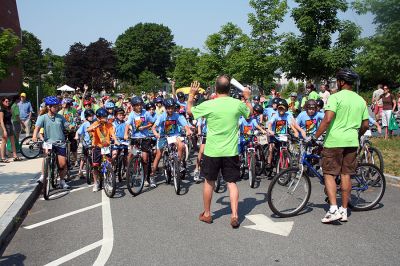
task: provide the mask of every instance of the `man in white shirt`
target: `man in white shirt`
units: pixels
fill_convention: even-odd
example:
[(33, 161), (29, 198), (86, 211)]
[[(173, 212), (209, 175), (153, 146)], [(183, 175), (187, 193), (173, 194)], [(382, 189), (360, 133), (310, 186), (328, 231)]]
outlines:
[(381, 116), (383, 109), (383, 103), (381, 98), (380, 97), (384, 92), (382, 84), (378, 84), (377, 88), (378, 89), (373, 92), (372, 101), (372, 103), (374, 106), (373, 110), (372, 110), (375, 114), (375, 118), (378, 122), (381, 118)]
[(320, 90), (319, 95), (323, 101), (324, 103), (324, 105), (326, 105), (329, 97), (330, 96), (329, 87), (328, 85), (324, 84), (320, 86)]

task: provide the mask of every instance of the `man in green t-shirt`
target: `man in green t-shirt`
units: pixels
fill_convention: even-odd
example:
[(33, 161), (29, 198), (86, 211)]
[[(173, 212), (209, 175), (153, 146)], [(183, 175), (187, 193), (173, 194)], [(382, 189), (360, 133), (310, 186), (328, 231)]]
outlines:
[(194, 97), (198, 92), (200, 85), (197, 81), (192, 84), (187, 105), (187, 113), (197, 119), (204, 117), (207, 122), (207, 141), (204, 153), (203, 166), (201, 169), (202, 174), (205, 178), (203, 192), (204, 212), (200, 214), (199, 219), (204, 222), (211, 223), (212, 219), (210, 210), (213, 191), (214, 186), (220, 171), (228, 186), (230, 197), (232, 214), (231, 215), (231, 225), (234, 229), (239, 227), (238, 212), (238, 203), (239, 193), (236, 182), (240, 177), (240, 169), (238, 153), (238, 145), (239, 139), (238, 134), (239, 130), (238, 121), (241, 116), (248, 118), (252, 111), (252, 105), (248, 100), (252, 94), (248, 88), (243, 91), (243, 96), (246, 102), (245, 104), (239, 100), (229, 97), (230, 85), (230, 78), (224, 74), (216, 79), (216, 89), (217, 97), (194, 107)]
[[(368, 118), (369, 116), (366, 103), (363, 98), (351, 90), (355, 81), (358, 80), (358, 75), (350, 69), (341, 69), (336, 75), (339, 92), (330, 96), (328, 103), (325, 108), (325, 116), (314, 137), (319, 138), (326, 130), (326, 135), (324, 143), (324, 148), (322, 152), (322, 169), (324, 174), (325, 184), (330, 204), (330, 209), (321, 221), (327, 223), (338, 220), (343, 222), (347, 222), (347, 208), (351, 190), (351, 183), (350, 176), (356, 172), (357, 162), (357, 149), (359, 145), (359, 136), (362, 136), (368, 128)], [(338, 210), (336, 195), (336, 186), (335, 177), (341, 175), (342, 205)]]

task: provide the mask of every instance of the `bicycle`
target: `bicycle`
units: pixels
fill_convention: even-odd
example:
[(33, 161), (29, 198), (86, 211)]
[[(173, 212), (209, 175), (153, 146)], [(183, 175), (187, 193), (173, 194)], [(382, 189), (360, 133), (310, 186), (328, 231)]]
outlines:
[(256, 176), (256, 150), (257, 140), (255, 135), (254, 134), (250, 134), (245, 136), (248, 140), (243, 152), (244, 153), (239, 155), (240, 165), (240, 178), (244, 178), (246, 168), (248, 171), (248, 176), (249, 184), (251, 188), (254, 188)]
[[(307, 173), (307, 169), (311, 171), (319, 180), (320, 184), (324, 185), (324, 177), (315, 169), (310, 161), (315, 159), (319, 161), (320, 155), (309, 153), (310, 146), (307, 147), (303, 140), (300, 144), (301, 158), (298, 167), (293, 167), (285, 170), (273, 178), (269, 186), (267, 196), (269, 206), (273, 213), (280, 217), (291, 217), (296, 215), (304, 209), (308, 202), (311, 194), (311, 182)], [(349, 206), (353, 211), (361, 211), (370, 210), (379, 203), (383, 196), (385, 191), (386, 185), (385, 177), (381, 172), (379, 168), (374, 165), (366, 163), (362, 163), (357, 165), (356, 174), (351, 176), (351, 181), (352, 185)], [(341, 181), (339, 175), (336, 179), (336, 183), (339, 188)], [(277, 180), (284, 179), (283, 185)]]
[[(145, 179), (145, 171), (143, 163), (141, 146), (143, 140), (148, 140), (152, 138), (146, 137), (138, 137), (136, 138), (131, 138), (134, 144), (131, 152), (133, 155), (128, 164), (126, 178), (127, 187), (129, 192), (134, 196), (136, 196), (140, 194), (143, 188)], [(147, 175), (149, 175), (151, 168), (151, 162), (152, 152), (149, 152), (149, 158), (147, 166)], [(118, 156), (121, 157), (123, 156)]]
[(126, 146), (126, 149), (123, 149), (118, 148), (117, 156), (115, 160), (113, 160), (113, 166), (114, 172), (116, 175), (118, 179), (118, 182), (122, 182), (123, 177), (126, 172), (126, 164), (125, 162), (128, 155), (127, 152), (125, 155), (125, 150), (127, 150), (129, 143), (121, 140), (119, 140), (120, 144)]
[(87, 150), (88, 154), (86, 158), (85, 165), (85, 175), (87, 184), (90, 185), (93, 181), (92, 165), (92, 146), (87, 146)]
[(32, 139), (33, 136), (28, 136), (24, 138), (23, 138), (20, 143), (20, 147), (21, 147), (20, 151), (23, 156), (28, 159), (33, 159), (37, 158), (40, 154), (43, 154), (42, 146), (42, 143), (38, 142), (34, 142)]
[(178, 157), (177, 146), (176, 144), (178, 136), (172, 136), (170, 137), (166, 137), (167, 139), (167, 146), (164, 150), (162, 155), (164, 170), (165, 179), (167, 184), (170, 184), (172, 178), (173, 180), (175, 192), (178, 196), (181, 190), (181, 180), (180, 165)]
[(111, 150), (110, 146), (106, 147), (101, 148), (101, 153), (102, 157), (100, 167), (100, 176), (99, 174), (100, 183), (99, 181), (100, 189), (103, 187), (103, 182), (104, 184), (104, 191), (106, 195), (110, 198), (111, 198), (115, 195), (116, 189), (116, 179), (115, 174), (112, 167), (111, 156)]
[(373, 147), (371, 142), (370, 142), (369, 138), (372, 135), (370, 130), (369, 130), (361, 137), (360, 142), (360, 146), (357, 152), (357, 156), (360, 163), (361, 162), (370, 163), (375, 165), (380, 169), (383, 174), (384, 172), (384, 162), (382, 154), (377, 148)]

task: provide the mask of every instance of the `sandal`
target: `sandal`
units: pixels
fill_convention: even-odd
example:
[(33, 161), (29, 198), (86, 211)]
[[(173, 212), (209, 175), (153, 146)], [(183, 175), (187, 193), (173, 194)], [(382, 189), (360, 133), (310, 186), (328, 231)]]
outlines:
[(16, 161), (22, 161), (23, 159), (19, 157), (14, 157), (13, 159), (14, 163)]
[(3, 163), (9, 163), (11, 162), (7, 159), (0, 159), (0, 162)]

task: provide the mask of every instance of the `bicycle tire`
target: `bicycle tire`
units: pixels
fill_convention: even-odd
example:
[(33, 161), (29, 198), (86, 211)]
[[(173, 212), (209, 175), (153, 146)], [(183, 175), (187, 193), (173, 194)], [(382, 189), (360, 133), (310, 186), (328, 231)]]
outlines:
[(249, 165), (248, 173), (249, 177), (249, 184), (251, 188), (254, 188), (255, 184), (256, 174), (255, 168), (256, 170), (256, 164), (255, 166), (256, 161), (254, 152), (250, 152), (249, 157), (249, 161), (248, 165)]
[[(372, 160), (365, 158), (365, 154), (363, 151), (361, 157), (361, 162), (364, 163), (368, 163), (376, 165), (381, 171), (383, 174), (384, 172), (384, 162), (383, 157), (381, 151), (374, 147), (369, 146), (368, 149), (370, 151), (367, 151), (371, 154), (371, 158)], [(379, 160), (379, 163), (376, 162), (373, 156), (376, 155)]]
[(134, 196), (136, 196), (140, 194), (143, 188), (145, 179), (144, 176), (144, 172), (143, 165), (140, 158), (135, 156), (135, 157), (130, 160), (128, 167), (126, 179), (127, 187), (129, 192)]
[[(277, 173), (281, 172), (281, 170), (285, 170), (291, 167), (292, 166), (290, 153), (286, 150), (283, 150), (282, 153), (282, 163), (279, 159), (277, 166)], [(282, 178), (281, 177), (278, 181), (279, 184), (283, 186), (286, 185), (289, 180), (286, 180)]]
[[(311, 194), (311, 184), (310, 180), (308, 176), (303, 174), (299, 178), (298, 174), (301, 169), (295, 167), (284, 170), (273, 178), (268, 188), (267, 197), (268, 204), (272, 212), (276, 215), (283, 218), (287, 217), (291, 217), (297, 215), (301, 211), (302, 211), (308, 202)], [(290, 189), (294, 189), (299, 191), (302, 187), (305, 189), (304, 196), (299, 203), (293, 203), (294, 207), (290, 202), (288, 197), (294, 194), (294, 190), (288, 191)], [(283, 177), (290, 180), (283, 186), (278, 183), (279, 178), (286, 175), (289, 177)], [(293, 196), (294, 201), (296, 202), (300, 201), (298, 196)], [(280, 198), (279, 196), (280, 190), (285, 197)], [(278, 206), (282, 203), (290, 207), (284, 207)], [(299, 184), (302, 179), (304, 184)]]
[(49, 158), (45, 158), (44, 160), (44, 164), (43, 171), (44, 169), (43, 178), (43, 196), (45, 200), (49, 200), (50, 186), (49, 174), (50, 172), (50, 165)]
[(91, 169), (91, 161), (89, 155), (86, 159), (85, 166), (85, 170), (86, 182), (89, 186), (92, 182), (92, 178), (93, 180)]
[(261, 176), (265, 169), (265, 160), (263, 151), (260, 147), (256, 147), (256, 174), (257, 176)]
[(50, 165), (50, 180), (52, 188), (55, 189), (58, 187), (57, 177), (58, 175), (56, 158), (54, 154), (51, 154)]
[(214, 192), (219, 193), (220, 191), (220, 190), (222, 183), (223, 179), (222, 181), (223, 178), (221, 172), (219, 172), (218, 176), (216, 182), (215, 180)]
[[(32, 136), (28, 136), (21, 140), (20, 145), (20, 151), (23, 156), (28, 159), (33, 159), (38, 157), (41, 152), (41, 148), (39, 143), (36, 143), (32, 141)], [(27, 146), (27, 149), (22, 148), (24, 147), (23, 145)], [(30, 150), (33, 153), (29, 153)]]
[(120, 156), (116, 157), (118, 158), (117, 163), (117, 170), (118, 168), (117, 174), (118, 182), (120, 183), (122, 182), (123, 170), (123, 163), (124, 157), (120, 155)]
[(169, 159), (169, 157), (167, 153), (163, 153), (163, 160), (164, 176), (167, 184), (170, 184), (171, 182), (171, 177), (172, 177), (170, 164)]
[[(370, 210), (376, 206), (381, 200), (384, 195), (386, 188), (386, 180), (384, 175), (377, 166), (372, 164), (366, 163), (362, 163), (357, 166), (356, 175), (351, 176), (352, 188), (352, 193), (350, 196), (349, 206), (352, 210), (357, 211), (365, 211)], [(377, 196), (372, 198), (375, 198), (371, 202), (364, 205), (358, 205), (359, 197), (356, 202), (354, 196), (353, 198), (353, 194), (356, 189), (354, 189), (353, 182), (355, 183), (356, 187), (360, 188), (365, 185), (372, 187), (371, 192), (378, 192)], [(361, 203), (369, 202), (367, 201), (364, 196)], [(368, 192), (369, 188), (363, 191), (361, 189), (361, 193)], [(376, 179), (373, 180), (369, 177), (373, 177)], [(376, 188), (380, 188), (380, 192), (379, 189)]]
[(106, 167), (105, 165), (105, 173), (103, 173), (103, 181), (104, 191), (107, 196), (107, 197), (112, 198), (114, 195), (116, 191), (116, 179), (115, 174), (110, 163), (107, 163)]
[(178, 195), (180, 194), (181, 186), (181, 180), (180, 175), (179, 162), (177, 157), (174, 157), (173, 164), (172, 176), (173, 178), (174, 187), (176, 195)]
[(245, 164), (246, 166), (246, 161), (245, 154), (239, 157), (240, 162), (239, 160), (240, 166), (240, 179), (248, 179), (245, 176), (245, 171), (246, 169)]

